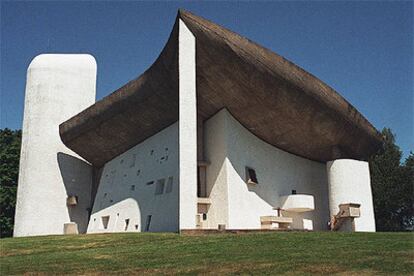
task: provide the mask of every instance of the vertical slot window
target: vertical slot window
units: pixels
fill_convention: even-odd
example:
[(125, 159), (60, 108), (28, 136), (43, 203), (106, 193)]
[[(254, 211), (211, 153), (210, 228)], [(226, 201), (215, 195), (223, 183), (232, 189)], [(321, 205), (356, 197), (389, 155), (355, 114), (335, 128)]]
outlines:
[(155, 191), (155, 195), (158, 195), (163, 194), (164, 190), (165, 183), (165, 179), (160, 179), (158, 180), (157, 181)]
[(149, 231), (152, 217), (152, 215), (148, 215), (146, 221), (145, 231), (147, 232)]
[(166, 189), (166, 193), (171, 193), (173, 188), (173, 177), (171, 177), (173, 176), (169, 177), (167, 182)]
[(128, 218), (129, 219), (125, 219), (125, 226), (124, 231), (127, 231), (129, 226), (130, 219)]

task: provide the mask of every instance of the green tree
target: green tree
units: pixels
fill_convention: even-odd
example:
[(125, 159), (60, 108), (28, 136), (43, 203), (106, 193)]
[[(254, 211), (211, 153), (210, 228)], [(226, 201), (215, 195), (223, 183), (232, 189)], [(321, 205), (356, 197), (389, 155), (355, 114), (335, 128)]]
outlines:
[(13, 230), (16, 197), (18, 173), (19, 167), (19, 161), (21, 141), (21, 130), (11, 130), (6, 128), (1, 130), (0, 131), (0, 237), (12, 236)]
[(402, 153), (400, 149), (395, 143), (395, 136), (389, 128), (385, 128), (381, 131), (384, 138), (384, 144), (382, 149), (370, 159), (370, 166), (372, 187), (374, 207), (377, 231), (399, 231), (412, 228), (413, 224), (413, 202), (414, 198), (413, 191), (413, 168), (414, 158), (412, 152), (403, 165), (401, 162)]

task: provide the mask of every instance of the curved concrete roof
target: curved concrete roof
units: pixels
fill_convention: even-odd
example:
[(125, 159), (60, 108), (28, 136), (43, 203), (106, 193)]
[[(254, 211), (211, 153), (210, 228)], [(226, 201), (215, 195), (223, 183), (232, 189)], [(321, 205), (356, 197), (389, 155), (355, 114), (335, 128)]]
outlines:
[(381, 145), (381, 137), (377, 130), (348, 102), (330, 87), (315, 77), (284, 58), (259, 45), (220, 26), (185, 11), (179, 11), (173, 30), (165, 47), (153, 65), (140, 76), (59, 126), (62, 140), (68, 147), (98, 167), (178, 120), (178, 19), (182, 20), (196, 37), (196, 71), (198, 120), (206, 120), (222, 108), (226, 108), (244, 126), (261, 139), (281, 149), (306, 158), (318, 161), (326, 161), (341, 158), (365, 159), (375, 152)]

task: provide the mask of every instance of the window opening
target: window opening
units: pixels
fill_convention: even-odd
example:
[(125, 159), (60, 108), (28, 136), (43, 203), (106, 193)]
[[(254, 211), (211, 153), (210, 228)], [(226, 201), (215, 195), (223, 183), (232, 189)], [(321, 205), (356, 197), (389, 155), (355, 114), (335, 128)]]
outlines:
[(150, 227), (150, 226), (152, 215), (148, 215), (147, 217), (145, 231), (149, 231)]
[(171, 193), (173, 188), (173, 178), (171, 175), (168, 179), (166, 189), (166, 193)]
[(158, 195), (163, 194), (164, 190), (165, 183), (165, 179), (160, 179), (158, 180), (157, 181), (155, 191), (155, 195)]
[(246, 167), (246, 182), (249, 184), (258, 184), (257, 176), (256, 175), (256, 171), (252, 168)]
[(101, 217), (103, 229), (107, 229), (108, 227), (110, 216), (103, 216)]

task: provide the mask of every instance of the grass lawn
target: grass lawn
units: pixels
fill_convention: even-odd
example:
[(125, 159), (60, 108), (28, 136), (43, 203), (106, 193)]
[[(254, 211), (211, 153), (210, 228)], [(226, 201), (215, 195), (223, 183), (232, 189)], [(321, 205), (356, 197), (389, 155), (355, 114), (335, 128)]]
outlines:
[(51, 236), (28, 238), (13, 238), (1, 239), (0, 275), (19, 274), (139, 274), (147, 273), (166, 274), (276, 274), (301, 275), (306, 274), (379, 275), (406, 275), (414, 273), (414, 233), (358, 233), (304, 232), (276, 232), (278, 233), (232, 234), (221, 234), (205, 236), (181, 236), (177, 234), (135, 233), (67, 236)]

